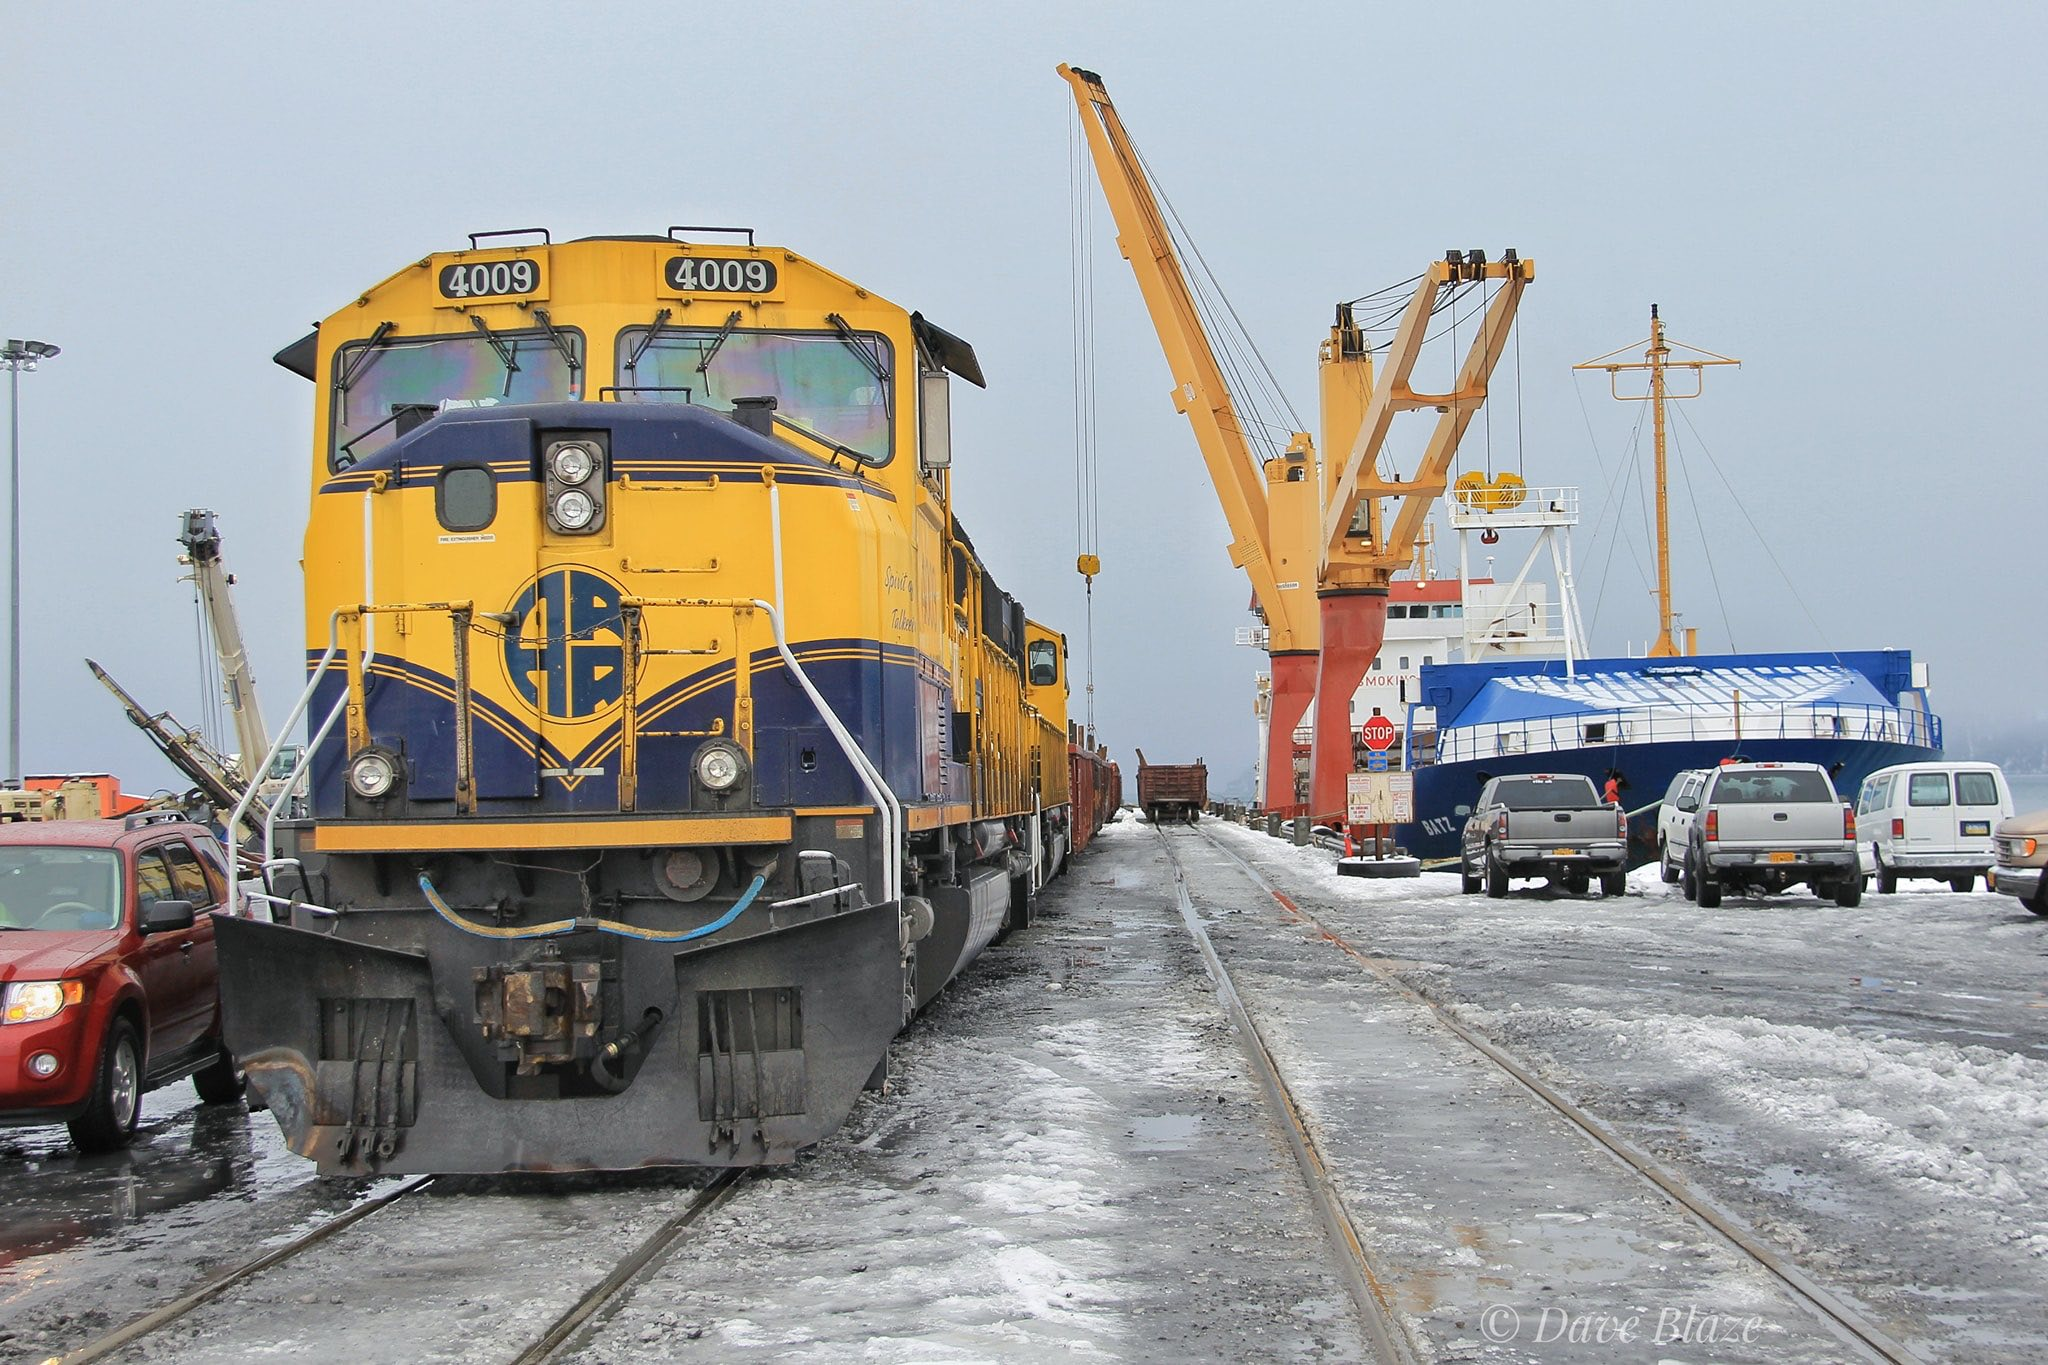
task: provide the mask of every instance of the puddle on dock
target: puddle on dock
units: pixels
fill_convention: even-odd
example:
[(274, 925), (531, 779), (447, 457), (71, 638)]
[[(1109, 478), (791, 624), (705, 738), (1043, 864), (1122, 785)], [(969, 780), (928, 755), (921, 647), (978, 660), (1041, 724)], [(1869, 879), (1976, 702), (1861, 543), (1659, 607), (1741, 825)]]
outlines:
[(1134, 1150), (1149, 1152), (1183, 1151), (1193, 1146), (1201, 1131), (1202, 1119), (1197, 1114), (1165, 1114), (1141, 1116), (1133, 1120), (1131, 1135), (1134, 1140)]

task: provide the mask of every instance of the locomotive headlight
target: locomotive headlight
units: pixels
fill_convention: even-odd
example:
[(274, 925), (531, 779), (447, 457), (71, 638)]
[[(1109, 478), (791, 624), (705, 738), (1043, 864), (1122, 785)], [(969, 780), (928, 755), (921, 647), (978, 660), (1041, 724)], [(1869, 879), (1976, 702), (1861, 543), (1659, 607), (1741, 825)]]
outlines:
[(355, 756), (350, 762), (348, 772), (349, 785), (358, 795), (367, 799), (375, 799), (386, 795), (394, 786), (397, 776), (397, 764), (389, 753), (376, 749), (366, 749)]
[(567, 530), (579, 530), (589, 525), (595, 513), (595, 503), (588, 493), (578, 488), (570, 488), (562, 491), (555, 499), (552, 510), (554, 518), (558, 525)]
[(696, 778), (700, 785), (711, 792), (724, 792), (729, 790), (739, 781), (744, 769), (744, 759), (737, 747), (721, 743), (709, 743), (699, 750), (694, 766)]
[(589, 447), (576, 444), (566, 444), (557, 448), (550, 457), (550, 472), (557, 481), (566, 485), (580, 485), (589, 478), (595, 467), (595, 459)]

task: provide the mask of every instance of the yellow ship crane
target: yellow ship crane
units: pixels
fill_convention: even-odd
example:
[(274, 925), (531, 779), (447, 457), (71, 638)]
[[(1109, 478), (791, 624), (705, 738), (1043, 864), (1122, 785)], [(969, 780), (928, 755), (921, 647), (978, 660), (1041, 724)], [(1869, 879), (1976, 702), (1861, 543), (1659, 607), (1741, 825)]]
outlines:
[[(1493, 262), (1480, 250), (1448, 252), (1424, 271), (1375, 376), (1362, 336), (1343, 305), (1321, 355), (1325, 451), (1346, 450), (1344, 457), (1325, 461), (1317, 583), (1321, 632), (1310, 803), (1312, 812), (1322, 817), (1344, 810), (1346, 779), (1354, 764), (1349, 733), (1349, 702), (1382, 646), (1389, 585), (1413, 560), (1430, 511), (1447, 486), (1448, 473), (1466, 431), (1486, 400), (1491, 374), (1504, 353), (1523, 290), (1534, 279), (1534, 264), (1510, 249)], [(1486, 303), (1450, 393), (1417, 393), (1412, 376), (1444, 289), (1488, 281), (1498, 285)], [(1429, 409), (1439, 415), (1412, 477), (1381, 473), (1381, 456), (1396, 414)]]
[[(1647, 401), (1653, 404), (1654, 479), (1658, 578), (1659, 636), (1648, 652), (1650, 657), (1672, 657), (1681, 653), (1674, 628), (1675, 615), (1670, 570), (1665, 403), (1697, 397), (1703, 391), (1704, 369), (1719, 365), (1739, 365), (1741, 361), (1667, 339), (1657, 305), (1651, 305), (1651, 333), (1647, 343), (1637, 342), (1574, 366), (1574, 370), (1601, 370), (1609, 375), (1611, 396), (1620, 401)], [(1624, 394), (1619, 390), (1617, 377), (1621, 372), (1649, 370), (1650, 386), (1647, 394)], [(1690, 392), (1670, 393), (1666, 372), (1674, 368), (1692, 370), (1694, 385)], [(1623, 362), (1612, 359), (1640, 345), (1646, 345), (1645, 360)], [(1688, 629), (1684, 654), (1696, 653), (1696, 632)], [(1672, 359), (1672, 348), (1675, 344), (1700, 359)]]
[(1201, 321), (1194, 294), (1173, 247), (1169, 230), (1134, 148), (1098, 76), (1062, 64), (1057, 71), (1071, 84), (1100, 183), (1117, 225), (1120, 249), (1132, 266), (1173, 375), (1175, 407), (1188, 417), (1231, 533), (1230, 559), (1247, 573), (1267, 626), (1273, 681), (1265, 771), (1270, 783), (1292, 771), (1292, 733), (1313, 694), (1319, 636), (1312, 600), (1315, 571), (1306, 540), (1287, 528), (1312, 525), (1316, 507), (1314, 446), (1306, 433), (1293, 433), (1283, 459), (1261, 462), (1251, 449), (1235, 400)]
[[(1292, 770), (1292, 733), (1311, 696), (1316, 699), (1309, 810), (1320, 817), (1343, 812), (1347, 776), (1355, 769), (1349, 703), (1384, 640), (1388, 584), (1412, 562), (1431, 506), (1442, 493), (1461, 439), (1482, 404), (1534, 265), (1511, 250), (1493, 262), (1482, 251), (1450, 252), (1422, 273), (1376, 379), (1372, 354), (1348, 304), (1342, 305), (1319, 357), (1324, 449), (1345, 451), (1342, 460), (1319, 461), (1310, 436), (1295, 432), (1283, 457), (1261, 463), (1252, 452), (1148, 178), (1099, 76), (1063, 65), (1058, 72), (1071, 86), (1101, 186), (1175, 379), (1174, 402), (1190, 419), (1233, 536), (1231, 560), (1246, 569), (1268, 623), (1273, 667), (1265, 749), (1268, 782)], [(1418, 394), (1410, 380), (1445, 289), (1496, 281), (1451, 393)], [(1405, 479), (1381, 472), (1381, 458), (1394, 415), (1429, 408), (1440, 416), (1414, 475)], [(1292, 806), (1291, 799), (1268, 798), (1269, 807)]]

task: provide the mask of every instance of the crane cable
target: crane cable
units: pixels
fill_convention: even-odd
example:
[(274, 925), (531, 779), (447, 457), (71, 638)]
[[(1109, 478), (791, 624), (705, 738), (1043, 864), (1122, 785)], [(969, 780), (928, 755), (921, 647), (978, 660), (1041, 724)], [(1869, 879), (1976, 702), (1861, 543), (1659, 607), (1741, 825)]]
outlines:
[(1092, 187), (1088, 180), (1087, 153), (1075, 109), (1069, 106), (1070, 288), (1074, 388), (1076, 565), (1083, 577), (1085, 593), (1083, 659), (1085, 685), (1083, 705), (1084, 741), (1092, 750), (1096, 731), (1093, 632), (1093, 577), (1099, 570), (1099, 519), (1092, 206)]

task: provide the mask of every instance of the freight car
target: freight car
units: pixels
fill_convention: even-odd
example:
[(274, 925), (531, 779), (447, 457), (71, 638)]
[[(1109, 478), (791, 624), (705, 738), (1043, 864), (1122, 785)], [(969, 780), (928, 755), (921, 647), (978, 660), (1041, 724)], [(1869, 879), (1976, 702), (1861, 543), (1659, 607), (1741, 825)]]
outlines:
[(1121, 774), (1118, 765), (1108, 758), (1106, 747), (1091, 746), (1080, 724), (1070, 724), (1070, 789), (1074, 823), (1072, 852), (1083, 852), (1095, 834), (1115, 817), (1122, 800)]
[(838, 1126), (861, 1089), (883, 1084), (889, 1040), (1002, 930), (1022, 924), (1083, 827), (1072, 816), (1065, 643), (1001, 588), (952, 513), (951, 381), (984, 382), (968, 343), (795, 252), (713, 228), (555, 243), (542, 233), (472, 237), (469, 248), (428, 255), (358, 294), (276, 359), (314, 384), (310, 513), (304, 548), (310, 682), (285, 732), (307, 717), (310, 817), (266, 824), (266, 882), (277, 920), (223, 922), (220, 938), (229, 1041), (293, 1148), (328, 1172), (480, 1172), (784, 1162)]
[(1207, 770), (1201, 758), (1192, 764), (1156, 765), (1148, 763), (1141, 749), (1136, 751), (1139, 762), (1137, 782), (1139, 805), (1153, 823), (1183, 821), (1191, 823), (1197, 820), (1207, 803)]

